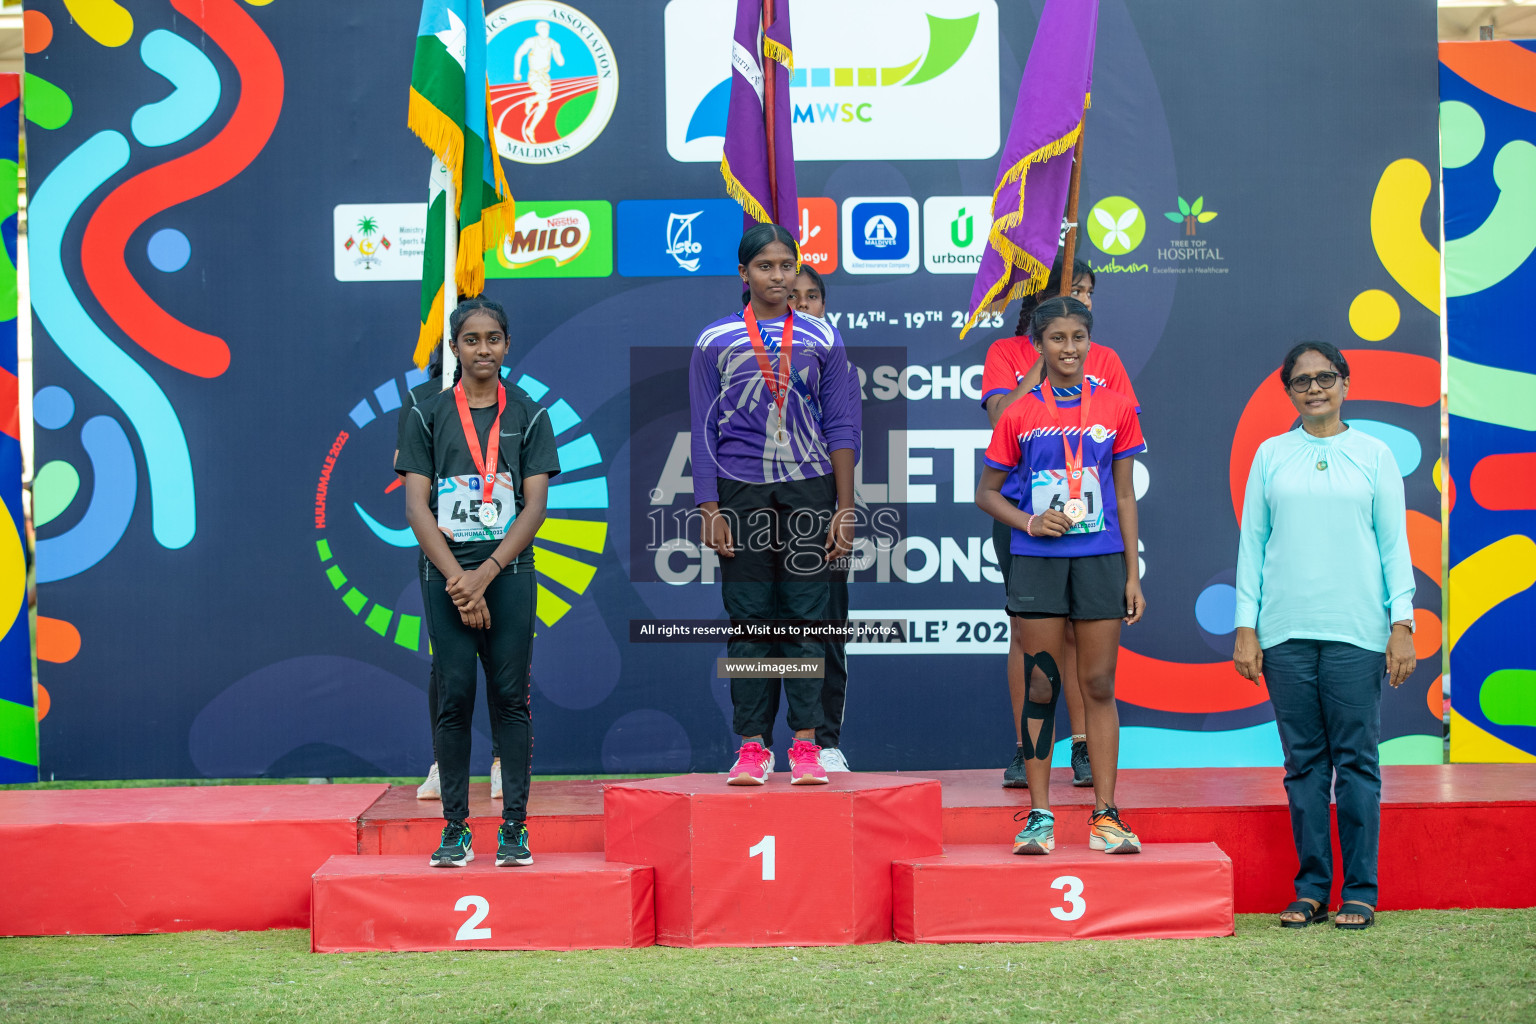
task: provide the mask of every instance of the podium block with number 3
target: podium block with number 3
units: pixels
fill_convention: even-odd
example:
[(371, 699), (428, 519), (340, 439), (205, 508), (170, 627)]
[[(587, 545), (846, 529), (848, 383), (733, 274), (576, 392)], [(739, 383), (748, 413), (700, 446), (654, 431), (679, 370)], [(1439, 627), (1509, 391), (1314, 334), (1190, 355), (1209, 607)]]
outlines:
[(605, 851), (611, 859), (655, 868), (657, 943), (680, 946), (752, 946), (841, 944), (891, 940), (891, 862), (939, 853), (941, 830), (940, 785), (935, 781), (856, 773), (833, 775), (830, 785), (794, 787), (781, 772), (764, 787), (727, 787), (722, 775), (698, 775), (616, 784), (605, 788)]
[(1137, 855), (1107, 855), (1084, 846), (1060, 846), (1048, 856), (1014, 856), (1009, 843), (1003, 842), (990, 846), (947, 846), (941, 856), (899, 861), (893, 865), (895, 935), (903, 941), (931, 943), (1058, 940), (1081, 938), (1184, 938), (1232, 935), (1234, 930), (1233, 869), (1229, 858), (1214, 844), (1149, 844)]

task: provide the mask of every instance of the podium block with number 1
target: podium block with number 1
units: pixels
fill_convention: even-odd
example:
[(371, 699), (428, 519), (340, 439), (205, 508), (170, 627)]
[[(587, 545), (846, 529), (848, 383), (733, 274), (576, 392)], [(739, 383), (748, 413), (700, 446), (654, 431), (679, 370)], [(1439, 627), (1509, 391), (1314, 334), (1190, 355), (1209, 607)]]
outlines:
[(605, 788), (605, 853), (609, 859), (654, 867), (657, 943), (680, 946), (767, 946), (841, 944), (887, 941), (892, 938), (891, 865), (894, 860), (938, 854), (941, 848), (940, 786), (936, 781), (857, 773), (835, 773), (827, 786), (790, 786), (787, 773), (776, 773), (764, 787), (729, 787), (721, 775), (696, 775), (614, 784)]

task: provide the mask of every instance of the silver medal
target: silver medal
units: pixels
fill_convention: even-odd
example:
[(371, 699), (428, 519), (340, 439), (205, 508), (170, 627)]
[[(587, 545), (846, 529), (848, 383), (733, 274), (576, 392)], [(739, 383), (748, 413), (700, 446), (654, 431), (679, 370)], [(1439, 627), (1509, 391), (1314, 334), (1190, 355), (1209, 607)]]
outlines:
[(488, 528), (494, 528), (499, 519), (499, 510), (495, 503), (490, 501), (483, 501), (479, 507), (477, 517), (482, 525)]

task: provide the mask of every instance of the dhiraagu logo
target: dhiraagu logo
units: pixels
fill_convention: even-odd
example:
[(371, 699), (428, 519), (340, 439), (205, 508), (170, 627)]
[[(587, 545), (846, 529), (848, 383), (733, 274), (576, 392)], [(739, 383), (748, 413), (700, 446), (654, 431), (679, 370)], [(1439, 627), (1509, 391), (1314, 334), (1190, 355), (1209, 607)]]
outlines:
[[(413, 370), (363, 393), (345, 416), (320, 459), (312, 512), (319, 578), (315, 584), (336, 594), (338, 615), (355, 620), (385, 641), (425, 656), (429, 649), (417, 572), (417, 541), (405, 521), (404, 486), (391, 469), (399, 412), (411, 389), (427, 381), (424, 371)], [(546, 410), (555, 434), (562, 472), (548, 488), (548, 515), (535, 537), (536, 617), (545, 628), (556, 625), (590, 586), (605, 548), (609, 499), (604, 464), (596, 439), (571, 404), (541, 381), (524, 374), (515, 382)]]
[[(793, 74), (790, 79), (790, 108), (797, 160), (977, 159), (995, 155), (999, 144), (998, 10), (996, 0), (819, 0), (815, 6), (796, 10)], [(730, 56), (735, 5), (714, 0), (671, 0), (665, 11), (667, 143), (672, 158), (685, 162), (720, 161), (731, 90)]]
[(1135, 250), (1144, 238), (1147, 224), (1141, 209), (1128, 198), (1121, 196), (1110, 196), (1099, 200), (1089, 211), (1084, 224), (1089, 238), (1098, 249), (1111, 256), (1125, 255)]

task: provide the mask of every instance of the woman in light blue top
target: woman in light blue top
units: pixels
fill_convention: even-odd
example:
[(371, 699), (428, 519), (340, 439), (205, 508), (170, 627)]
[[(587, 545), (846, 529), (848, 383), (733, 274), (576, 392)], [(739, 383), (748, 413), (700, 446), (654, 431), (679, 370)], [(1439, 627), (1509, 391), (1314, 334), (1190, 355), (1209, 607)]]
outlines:
[(1279, 916), (1282, 926), (1296, 928), (1327, 920), (1333, 872), (1329, 792), (1335, 789), (1345, 885), (1336, 927), (1358, 930), (1372, 925), (1377, 897), (1377, 856), (1380, 827), (1380, 706), (1383, 677), (1396, 688), (1412, 673), (1416, 661), (1412, 640), (1414, 582), (1407, 541), (1404, 490), (1399, 470), (1386, 444), (1344, 423), (1340, 411), (1349, 386), (1348, 363), (1334, 345), (1303, 341), (1288, 353), (1279, 377), (1301, 419), (1301, 427), (1264, 441), (1255, 455), (1246, 488), (1237, 571), (1235, 666), (1247, 680), (1266, 680), (1284, 752), (1286, 789), (1300, 866), (1295, 881), (1296, 900)]

